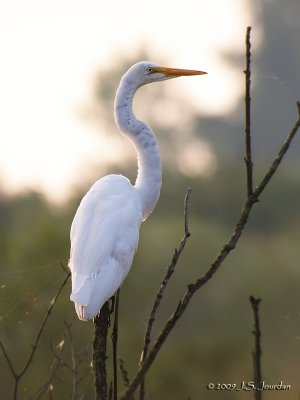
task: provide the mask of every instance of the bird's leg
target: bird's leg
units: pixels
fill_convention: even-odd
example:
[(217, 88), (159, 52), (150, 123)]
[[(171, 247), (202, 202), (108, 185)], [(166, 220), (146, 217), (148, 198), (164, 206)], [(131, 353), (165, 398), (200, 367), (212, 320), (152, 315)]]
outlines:
[(113, 349), (113, 374), (114, 378), (113, 391), (113, 400), (117, 400), (117, 390), (118, 392), (117, 385), (117, 351), (118, 329), (118, 317), (119, 305), (120, 287), (115, 294), (113, 303), (114, 309), (114, 320), (112, 334), (111, 334)]

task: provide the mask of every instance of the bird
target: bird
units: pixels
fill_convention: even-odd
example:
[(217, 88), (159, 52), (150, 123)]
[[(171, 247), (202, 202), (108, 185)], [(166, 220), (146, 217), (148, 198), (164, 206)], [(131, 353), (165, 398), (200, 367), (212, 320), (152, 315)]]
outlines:
[(141, 86), (154, 82), (158, 82), (182, 76), (203, 75), (203, 71), (163, 67), (149, 61), (141, 61), (130, 67), (121, 79), (116, 94), (114, 105), (114, 117), (118, 129), (133, 145), (137, 154), (138, 173), (134, 185), (125, 177), (119, 174), (110, 174), (96, 181), (82, 199), (76, 212), (71, 226), (70, 235), (71, 246), (69, 264), (72, 281), (72, 290), (70, 298), (75, 304), (75, 309), (79, 319), (85, 321), (93, 319), (100, 311), (104, 303), (111, 298), (121, 285), (129, 271), (138, 245), (140, 224), (147, 219), (154, 209), (159, 198), (162, 181), (162, 169), (159, 148), (155, 135), (149, 126), (135, 117), (132, 107), (133, 98), (136, 92)]

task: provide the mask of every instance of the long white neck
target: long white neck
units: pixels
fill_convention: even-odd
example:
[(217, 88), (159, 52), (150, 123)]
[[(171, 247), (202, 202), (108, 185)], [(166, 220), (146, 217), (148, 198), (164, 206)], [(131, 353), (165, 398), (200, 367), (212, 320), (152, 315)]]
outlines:
[(143, 122), (136, 119), (132, 109), (132, 103), (135, 93), (138, 88), (129, 81), (122, 79), (116, 94), (114, 111), (115, 113), (115, 121), (121, 133), (127, 137), (133, 144), (137, 152), (138, 170), (135, 186), (140, 196), (144, 221), (152, 212), (158, 200), (160, 192), (162, 178), (161, 163), (160, 155), (158, 145), (154, 134), (150, 127)]

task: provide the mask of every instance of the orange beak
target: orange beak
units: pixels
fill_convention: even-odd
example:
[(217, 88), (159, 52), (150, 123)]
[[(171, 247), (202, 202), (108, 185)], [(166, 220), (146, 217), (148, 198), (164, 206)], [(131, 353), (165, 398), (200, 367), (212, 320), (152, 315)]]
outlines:
[(162, 73), (169, 77), (191, 76), (196, 75), (202, 75), (207, 74), (207, 72), (195, 70), (183, 69), (170, 68), (162, 67), (152, 67), (152, 73)]

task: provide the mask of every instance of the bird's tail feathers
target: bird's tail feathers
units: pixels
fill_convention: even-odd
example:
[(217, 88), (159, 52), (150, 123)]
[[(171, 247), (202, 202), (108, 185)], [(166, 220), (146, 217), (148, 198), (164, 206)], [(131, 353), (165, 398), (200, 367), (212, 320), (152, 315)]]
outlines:
[(91, 298), (92, 292), (92, 277), (84, 277), (79, 275), (73, 274), (72, 277), (72, 292), (70, 297), (71, 301), (72, 301), (79, 304), (83, 306), (87, 306), (89, 303)]

